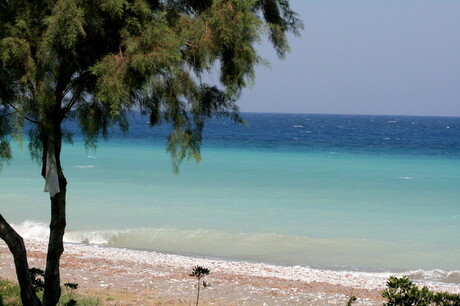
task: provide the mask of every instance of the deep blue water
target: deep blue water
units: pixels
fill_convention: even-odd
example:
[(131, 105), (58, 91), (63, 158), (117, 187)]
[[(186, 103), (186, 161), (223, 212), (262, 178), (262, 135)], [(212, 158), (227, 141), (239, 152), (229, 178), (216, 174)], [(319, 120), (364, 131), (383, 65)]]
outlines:
[[(214, 148), (235, 148), (247, 150), (283, 151), (302, 152), (327, 152), (332, 151), (357, 154), (363, 153), (423, 156), (441, 156), (447, 158), (458, 158), (460, 154), (460, 117), (379, 116), (373, 115), (342, 115), (296, 114), (244, 113), (243, 118), (248, 125), (234, 124), (231, 120), (224, 118), (217, 118), (208, 121), (204, 135), (204, 146)], [(167, 124), (151, 128), (148, 123), (148, 118), (136, 114), (130, 117), (130, 131), (126, 135), (117, 129), (112, 129), (110, 133), (111, 141), (122, 142), (165, 142), (170, 128)], [(68, 122), (66, 126), (79, 140), (81, 136), (75, 123)]]

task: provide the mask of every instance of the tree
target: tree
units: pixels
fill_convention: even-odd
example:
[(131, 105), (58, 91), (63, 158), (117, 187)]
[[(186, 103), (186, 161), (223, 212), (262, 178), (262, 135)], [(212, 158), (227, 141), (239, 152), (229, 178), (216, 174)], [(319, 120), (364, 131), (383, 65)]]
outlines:
[[(228, 116), (237, 122), (241, 121), (236, 103), (242, 89), (254, 80), (254, 66), (263, 62), (254, 47), (266, 33), (278, 55), (283, 58), (288, 50), (287, 33), (298, 35), (303, 25), (286, 0), (39, 0), (35, 1), (15, 0), (0, 0), (0, 166), (11, 159), (10, 141), (28, 132), (30, 154), (41, 166), (41, 174), (45, 179), (45, 190), (50, 193), (51, 209), (50, 234), (46, 264), (43, 305), (56, 305), (61, 294), (59, 267), (66, 221), (66, 193), (67, 183), (61, 164), (61, 150), (63, 142), (71, 140), (71, 135), (62, 128), (65, 118), (77, 120), (84, 135), (86, 146), (95, 146), (99, 137), (108, 137), (108, 128), (117, 124), (126, 132), (128, 125), (125, 115), (132, 110), (139, 110), (145, 115), (149, 115), (152, 127), (164, 121), (172, 126), (167, 149), (171, 154), (175, 172), (185, 158), (199, 160), (202, 132), (206, 119), (215, 116)], [(29, 273), (23, 240), (0, 214), (0, 236), (7, 244), (13, 255), (24, 305), (38, 305), (42, 302), (35, 295)], [(206, 82), (206, 76), (216, 70), (221, 81), (217, 84)]]

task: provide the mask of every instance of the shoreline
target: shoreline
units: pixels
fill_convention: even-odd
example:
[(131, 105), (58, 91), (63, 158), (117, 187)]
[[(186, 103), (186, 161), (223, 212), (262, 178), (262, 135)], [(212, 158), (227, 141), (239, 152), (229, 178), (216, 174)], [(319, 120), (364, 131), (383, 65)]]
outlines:
[[(200, 300), (205, 304), (236, 305), (322, 305), (344, 305), (352, 294), (358, 298), (356, 305), (382, 305), (381, 293), (389, 275), (403, 275), (395, 273), (375, 273), (323, 270), (297, 266), (280, 266), (268, 264), (193, 257), (129, 249), (66, 243), (64, 253), (61, 260), (61, 274), (62, 282), (73, 282), (79, 284), (78, 292), (101, 298), (104, 305), (113, 305), (118, 301), (118, 305), (151, 305), (156, 303), (177, 304), (189, 304), (195, 299), (196, 280), (188, 275), (195, 266), (199, 265), (210, 269), (210, 275), (204, 279), (212, 285), (203, 291)], [(47, 241), (25, 239), (30, 267), (43, 268), (45, 263)], [(2, 278), (16, 280), (12, 258), (5, 244), (0, 242), (0, 274)], [(433, 290), (460, 294), (460, 283), (415, 282), (421, 285), (426, 285)]]

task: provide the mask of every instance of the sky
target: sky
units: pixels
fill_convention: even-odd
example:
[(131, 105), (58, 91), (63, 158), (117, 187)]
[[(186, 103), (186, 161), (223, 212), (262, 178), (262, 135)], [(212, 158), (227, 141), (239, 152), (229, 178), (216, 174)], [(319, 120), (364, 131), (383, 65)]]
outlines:
[(284, 61), (279, 60), (269, 44), (265, 42), (258, 46), (261, 55), (271, 62), (271, 68), (257, 67), (255, 86), (245, 90), (238, 103), (242, 112), (271, 112), (296, 113), (411, 115), (460, 116), (460, 0), (290, 0), (291, 6), (299, 14), (305, 25), (301, 38), (290, 37), (291, 51)]

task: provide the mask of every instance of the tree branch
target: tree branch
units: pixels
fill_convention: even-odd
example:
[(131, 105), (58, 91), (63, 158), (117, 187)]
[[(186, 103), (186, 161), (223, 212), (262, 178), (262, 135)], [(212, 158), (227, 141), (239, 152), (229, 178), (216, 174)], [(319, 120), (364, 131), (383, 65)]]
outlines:
[(185, 45), (192, 48), (197, 48), (198, 46), (187, 41), (185, 41), (184, 44)]
[(5, 241), (13, 256), (16, 269), (17, 278), (21, 289), (21, 299), (24, 305), (42, 305), (36, 295), (33, 287), (28, 265), (26, 251), (23, 239), (0, 214), (0, 238)]
[(0, 114), (0, 118), (6, 117), (11, 115), (15, 113), (13, 112), (9, 113), (1, 115)]
[(35, 120), (31, 119), (28, 117), (16, 107), (11, 103), (7, 101), (4, 101), (11, 107), (19, 114), (23, 117), (30, 122), (34, 123), (35, 124), (39, 124), (41, 123)]
[(72, 110), (71, 109), (75, 104), (79, 98), (83, 90), (83, 86), (78, 86), (76, 93), (76, 94), (73, 95), (69, 102), (63, 109), (63, 114), (65, 115), (68, 111)]

